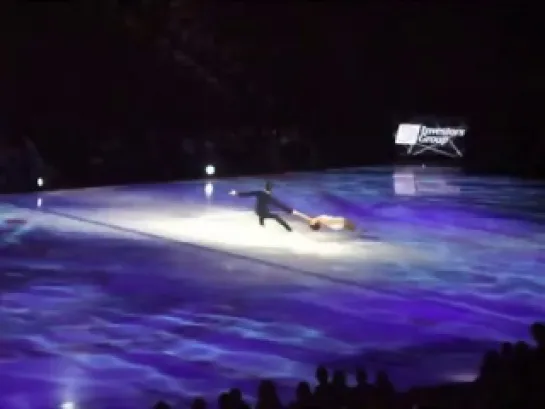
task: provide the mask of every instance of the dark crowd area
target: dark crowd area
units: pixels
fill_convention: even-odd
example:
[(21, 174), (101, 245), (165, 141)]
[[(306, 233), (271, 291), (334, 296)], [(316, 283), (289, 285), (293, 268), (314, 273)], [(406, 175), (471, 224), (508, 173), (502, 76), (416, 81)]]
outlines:
[[(219, 395), (217, 404), (197, 397), (191, 404), (191, 409), (205, 409), (210, 406), (222, 409), (248, 409), (252, 407), (259, 409), (365, 409), (520, 409), (537, 409), (545, 407), (545, 324), (537, 323), (531, 326), (530, 331), (535, 343), (534, 347), (526, 342), (503, 343), (499, 349), (490, 351), (484, 357), (477, 377), (473, 382), (443, 384), (431, 387), (416, 387), (404, 392), (397, 391), (390, 381), (387, 373), (379, 372), (372, 379), (363, 368), (354, 373), (356, 380), (355, 384), (347, 384), (347, 374), (341, 370), (330, 371), (323, 366), (317, 367), (315, 383), (311, 384), (303, 380), (297, 385), (292, 402), (281, 402), (277, 394), (275, 385), (272, 381), (264, 380), (258, 386), (255, 405), (247, 404), (239, 389), (233, 389)], [(167, 409), (171, 407), (167, 402), (158, 402), (153, 409)]]
[(506, 8), (453, 7), (420, 3), (372, 3), (367, 5), (295, 2), (279, 3), (168, 1), (100, 1), (70, 2), (5, 2), (0, 17), (5, 33), (0, 42), (4, 62), (0, 70), (0, 145), (1, 179), (4, 191), (33, 189), (38, 173), (53, 188), (146, 182), (202, 177), (205, 164), (214, 164), (222, 176), (393, 163), (397, 159), (392, 140), (397, 123), (421, 115), (464, 118), (470, 129), (466, 139), (466, 156), (462, 163), (469, 171), (517, 174), (534, 178), (545, 175), (545, 146), (539, 111), (544, 88), (541, 59), (533, 58), (537, 37), (531, 15)]

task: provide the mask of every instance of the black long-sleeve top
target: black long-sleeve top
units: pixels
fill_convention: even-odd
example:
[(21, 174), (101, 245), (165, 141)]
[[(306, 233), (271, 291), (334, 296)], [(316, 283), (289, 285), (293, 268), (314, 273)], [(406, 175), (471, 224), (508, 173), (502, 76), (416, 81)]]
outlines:
[(270, 213), (270, 207), (275, 207), (288, 213), (293, 213), (293, 209), (280, 201), (274, 197), (268, 192), (264, 190), (255, 191), (237, 192), (237, 197), (255, 197), (255, 210), (257, 214), (266, 214)]

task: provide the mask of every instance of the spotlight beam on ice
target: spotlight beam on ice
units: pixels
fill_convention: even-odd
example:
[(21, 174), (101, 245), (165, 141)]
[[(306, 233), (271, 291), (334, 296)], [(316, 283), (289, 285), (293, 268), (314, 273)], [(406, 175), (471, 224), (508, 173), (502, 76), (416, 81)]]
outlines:
[(356, 288), (367, 288), (366, 284), (336, 276), (313, 271), (298, 267), (292, 266), (239, 253), (225, 249), (214, 248), (198, 243), (188, 242), (154, 233), (139, 230), (135, 228), (121, 226), (111, 223), (86, 218), (81, 216), (71, 215), (51, 210), (27, 208), (29, 209), (56, 216), (64, 219), (82, 222), (116, 231), (127, 233), (144, 238), (181, 245), (216, 254), (233, 257), (235, 259), (257, 263), (269, 267), (280, 269), (302, 275), (332, 282), (338, 284), (345, 285)]

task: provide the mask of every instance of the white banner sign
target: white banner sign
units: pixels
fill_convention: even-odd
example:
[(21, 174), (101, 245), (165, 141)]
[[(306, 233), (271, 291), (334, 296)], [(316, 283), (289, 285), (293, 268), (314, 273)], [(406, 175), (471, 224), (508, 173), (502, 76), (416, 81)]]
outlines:
[(410, 156), (418, 156), (424, 153), (431, 153), (454, 158), (463, 156), (463, 153), (459, 146), (458, 140), (466, 135), (467, 130), (463, 127), (430, 127), (420, 124), (403, 123), (398, 126), (395, 138), (396, 145), (405, 146), (407, 150), (406, 154)]

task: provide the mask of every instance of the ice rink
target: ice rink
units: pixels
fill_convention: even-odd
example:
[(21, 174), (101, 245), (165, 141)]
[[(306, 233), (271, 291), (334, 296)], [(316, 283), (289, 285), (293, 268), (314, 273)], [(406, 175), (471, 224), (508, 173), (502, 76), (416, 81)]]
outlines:
[(292, 216), (285, 217), (295, 230), (290, 234), (270, 220), (261, 228), (253, 212), (253, 200), (228, 196), (230, 190), (260, 189), (264, 179), (247, 178), (100, 188), (21, 195), (0, 195), (0, 376), (2, 380), (0, 403), (9, 409), (58, 407), (67, 401), (114, 408), (146, 407), (162, 397), (175, 404), (202, 394), (213, 402), (220, 392), (235, 385), (251, 396), (260, 378), (275, 379), (285, 397), (291, 397), (297, 380), (311, 380), (317, 363), (352, 370), (361, 365), (371, 372), (385, 368), (399, 387), (420, 383), (473, 379), (483, 352), (504, 340), (528, 339), (528, 325), (545, 317), (545, 185), (508, 179), (467, 177), (452, 169), (369, 168), (323, 173), (294, 174), (272, 177), (278, 199), (310, 215), (329, 214), (349, 217), (359, 226), (356, 232), (313, 231)]

